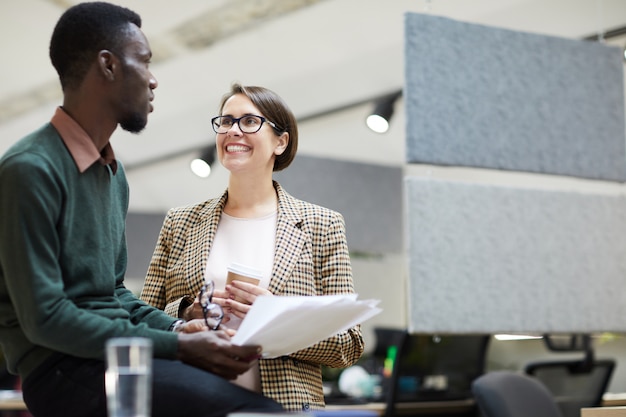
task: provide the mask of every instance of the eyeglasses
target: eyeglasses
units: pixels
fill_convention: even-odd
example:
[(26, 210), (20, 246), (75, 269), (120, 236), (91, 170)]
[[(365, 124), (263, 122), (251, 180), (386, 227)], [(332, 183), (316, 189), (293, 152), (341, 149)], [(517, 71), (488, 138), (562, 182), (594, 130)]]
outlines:
[[(214, 330), (218, 329), (224, 316), (223, 310), (221, 306), (212, 302), (213, 295), (215, 286), (213, 281), (211, 280), (201, 287), (199, 297), (199, 301), (203, 311), (205, 323), (209, 329)], [(209, 318), (217, 323), (212, 327), (209, 323)]]
[(227, 133), (232, 128), (234, 124), (237, 124), (242, 133), (255, 133), (259, 131), (264, 123), (268, 123), (272, 128), (277, 129), (277, 125), (263, 117), (255, 115), (247, 115), (239, 118), (227, 116), (218, 116), (211, 119), (213, 130), (217, 133)]

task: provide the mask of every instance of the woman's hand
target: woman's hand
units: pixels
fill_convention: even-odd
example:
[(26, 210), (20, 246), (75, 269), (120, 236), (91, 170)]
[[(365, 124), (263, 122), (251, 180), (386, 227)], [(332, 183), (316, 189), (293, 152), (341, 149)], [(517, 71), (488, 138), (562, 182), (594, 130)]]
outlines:
[(193, 303), (184, 309), (182, 313), (181, 318), (186, 321), (190, 321), (194, 319), (204, 319), (204, 314), (197, 295)]
[(243, 319), (258, 296), (263, 295), (273, 295), (270, 291), (253, 284), (247, 283), (242, 281), (234, 280), (228, 285), (226, 285), (224, 303), (222, 306), (225, 312), (232, 314), (241, 319)]
[[(204, 313), (201, 305), (199, 301), (199, 296), (197, 296), (192, 304), (183, 310), (181, 318), (186, 321), (191, 321), (195, 319), (204, 319)], [(229, 296), (227, 292), (223, 290), (219, 290), (215, 289), (212, 299), (212, 303), (220, 305), (224, 311), (226, 313), (228, 313), (225, 306), (226, 304), (226, 300)], [(225, 324), (230, 321), (230, 317), (226, 314), (220, 323)], [(232, 337), (235, 334), (231, 334)]]
[(225, 290), (221, 290), (215, 289), (213, 295), (212, 302), (221, 306), (225, 314), (222, 320), (222, 324), (228, 323), (230, 320), (229, 312), (227, 308), (226, 303), (229, 297), (229, 295)]

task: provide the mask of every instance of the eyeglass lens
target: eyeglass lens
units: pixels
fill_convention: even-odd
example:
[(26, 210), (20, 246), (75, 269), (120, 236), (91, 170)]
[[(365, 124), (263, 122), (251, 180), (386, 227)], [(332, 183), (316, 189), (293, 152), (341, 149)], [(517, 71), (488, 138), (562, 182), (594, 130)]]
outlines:
[(202, 287), (200, 297), (200, 302), (203, 307), (206, 305), (210, 304), (212, 301), (213, 294), (214, 290), (214, 281), (210, 280)]
[[(212, 303), (212, 299), (215, 286), (213, 281), (209, 280), (202, 288), (199, 296), (199, 300), (203, 310), (205, 323), (209, 329), (216, 330), (219, 328), (224, 315), (222, 307), (218, 304)], [(215, 322), (215, 325), (211, 326), (209, 322), (209, 318)]]

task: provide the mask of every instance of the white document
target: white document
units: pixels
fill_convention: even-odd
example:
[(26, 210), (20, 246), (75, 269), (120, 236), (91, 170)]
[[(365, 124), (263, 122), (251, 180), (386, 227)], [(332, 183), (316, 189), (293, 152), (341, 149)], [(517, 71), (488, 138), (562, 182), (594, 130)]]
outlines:
[(377, 307), (379, 300), (365, 300), (359, 301), (356, 294), (346, 294), (344, 295), (309, 296), (261, 296), (257, 297), (233, 338), (232, 343), (238, 345), (261, 345), (263, 349), (262, 357), (271, 358), (286, 355), (307, 347), (363, 322), (383, 311)]

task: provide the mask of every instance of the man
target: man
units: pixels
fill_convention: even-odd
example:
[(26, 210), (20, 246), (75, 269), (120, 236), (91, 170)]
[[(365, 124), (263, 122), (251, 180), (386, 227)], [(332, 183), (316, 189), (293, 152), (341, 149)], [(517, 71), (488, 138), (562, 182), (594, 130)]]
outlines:
[(141, 28), (141, 18), (133, 11), (106, 3), (82, 3), (67, 10), (56, 24), (50, 43), (50, 58), (59, 75), (64, 97), (51, 122), (17, 142), (0, 160), (0, 341), (10, 371), (21, 376), (24, 399), (34, 417), (107, 416), (104, 383), (104, 349), (106, 340), (113, 337), (138, 336), (150, 338), (154, 347), (152, 416), (221, 416), (234, 411), (254, 411), (275, 412), (283, 409), (273, 401), (228, 382), (247, 370), (260, 352), (259, 346), (233, 346), (224, 330), (208, 331), (202, 321), (179, 322), (142, 302), (123, 286), (127, 261), (124, 225), (128, 203), (128, 187), (123, 168), (116, 160), (109, 139), (118, 125), (131, 132), (140, 132), (146, 125), (157, 82), (149, 69), (151, 50)]

